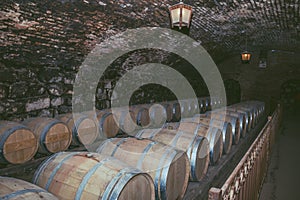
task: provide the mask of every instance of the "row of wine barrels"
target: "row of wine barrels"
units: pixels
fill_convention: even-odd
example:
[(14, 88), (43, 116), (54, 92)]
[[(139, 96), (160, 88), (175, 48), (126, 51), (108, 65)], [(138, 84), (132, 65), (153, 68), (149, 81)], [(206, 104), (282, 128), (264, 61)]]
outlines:
[(126, 164), (115, 158), (95, 153), (83, 152), (61, 152), (51, 156), (41, 164), (34, 174), (33, 183), (45, 189), (55, 195), (61, 200), (96, 200), (101, 199), (105, 200), (114, 199), (124, 200), (133, 199), (139, 199), (154, 200), (155, 196), (154, 185), (152, 179), (148, 174)]
[(224, 121), (224, 123), (228, 123), (231, 125), (232, 129), (232, 138), (233, 144), (237, 144), (239, 143), (242, 127), (242, 121), (240, 121), (240, 118), (232, 116), (233, 115), (227, 115), (223, 113), (217, 112), (206, 112), (204, 116), (203, 114), (203, 118), (209, 119), (213, 120)]
[[(227, 109), (218, 109), (213, 112), (218, 113), (223, 117), (224, 115), (237, 118), (240, 123), (240, 135), (241, 137), (245, 137), (247, 132), (248, 122), (248, 115), (246, 113), (242, 113), (231, 111)], [(212, 113), (205, 113), (209, 115)]]
[(223, 147), (222, 149), (224, 154), (228, 154), (230, 152), (232, 144), (233, 133), (232, 132), (232, 127), (231, 123), (225, 122), (215, 119), (205, 118), (201, 116), (203, 115), (196, 115), (192, 118), (186, 118), (181, 121), (180, 126), (186, 125), (184, 126), (188, 128), (188, 125), (183, 124), (186, 123), (192, 123), (199, 124), (199, 126), (213, 127), (219, 129), (221, 132), (221, 140), (223, 143)]
[(186, 190), (189, 178), (189, 170), (190, 168), (188, 158), (186, 153), (173, 147), (154, 141), (148, 139), (128, 138), (112, 138), (104, 141), (97, 150), (98, 153), (104, 154), (115, 157), (120, 160), (139, 169), (148, 173), (154, 181), (156, 199), (182, 199)]
[[(203, 137), (207, 138), (207, 139), (209, 143), (209, 149), (210, 165), (214, 165), (218, 162), (222, 155), (223, 149), (223, 140), (222, 133), (220, 129), (214, 127), (210, 127), (206, 125), (195, 122), (192, 120), (187, 120), (179, 123), (169, 123), (164, 126), (164, 128), (173, 130), (177, 130), (194, 135)], [(191, 119), (189, 118), (184, 118), (187, 119)]]
[(11, 163), (12, 164), (19, 164), (24, 163), (32, 159), (36, 153), (38, 149), (38, 143), (37, 139), (32, 131), (27, 127), (19, 123), (8, 121), (0, 121), (0, 163), (3, 164)]
[(189, 159), (190, 165), (190, 181), (199, 181), (203, 178), (207, 171), (209, 162), (209, 147), (208, 140), (204, 137), (200, 136), (196, 136), (193, 134), (187, 133), (183, 131), (170, 130), (166, 129), (144, 129), (137, 133), (136, 137), (141, 138), (146, 138), (166, 144), (179, 149), (186, 152)]
[(19, 199), (26, 200), (43, 200), (41, 199), (48, 200), (58, 200), (58, 198), (57, 197), (38, 186), (23, 180), (18, 179), (10, 177), (6, 177), (0, 176), (0, 199), (5, 200), (11, 200), (15, 199), (15, 200)]
[(181, 124), (180, 122), (179, 130), (185, 131), (196, 134), (196, 135), (205, 137), (207, 138), (209, 142), (210, 156), (210, 164), (215, 165), (219, 160), (221, 158), (224, 146), (223, 144), (224, 144), (223, 140), (222, 133), (219, 128), (214, 127), (210, 127), (206, 125), (199, 123), (201, 124), (190, 122), (182, 122)]
[(42, 117), (39, 117), (35, 118), (30, 118), (22, 122), (25, 126), (29, 128), (34, 134), (38, 142), (38, 152), (44, 154), (49, 154), (54, 153), (68, 149), (71, 143), (72, 139), (72, 134), (70, 130), (66, 124), (59, 120), (52, 118)]

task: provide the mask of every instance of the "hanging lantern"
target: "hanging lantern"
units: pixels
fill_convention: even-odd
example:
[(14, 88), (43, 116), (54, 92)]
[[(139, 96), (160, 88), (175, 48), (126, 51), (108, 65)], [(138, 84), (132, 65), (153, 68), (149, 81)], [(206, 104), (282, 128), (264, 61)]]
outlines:
[(243, 64), (247, 64), (250, 63), (251, 57), (251, 53), (247, 51), (244, 51), (241, 55), (241, 60)]
[(180, 29), (183, 27), (185, 27), (189, 28), (191, 23), (192, 13), (192, 6), (185, 4), (181, 1), (177, 4), (169, 7), (170, 14), (171, 20), (171, 24), (172, 28), (177, 27)]

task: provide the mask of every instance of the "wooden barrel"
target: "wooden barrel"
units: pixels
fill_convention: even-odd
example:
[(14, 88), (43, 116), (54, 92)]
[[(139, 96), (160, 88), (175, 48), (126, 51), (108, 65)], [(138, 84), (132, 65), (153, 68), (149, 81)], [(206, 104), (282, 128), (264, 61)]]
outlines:
[(241, 114), (245, 116), (246, 120), (246, 128), (245, 126), (246, 132), (249, 132), (251, 130), (252, 118), (252, 114), (251, 116), (250, 112), (245, 111), (241, 110), (238, 110), (238, 109), (231, 106), (229, 107), (227, 107), (226, 110), (228, 112)]
[(198, 103), (198, 99), (189, 99), (187, 100), (190, 108), (190, 112), (189, 117), (194, 116), (196, 114), (200, 114), (200, 108)]
[(32, 131), (35, 135), (38, 141), (39, 145), (38, 152), (43, 154), (47, 154), (54, 153), (68, 149), (72, 140), (72, 134), (71, 132), (65, 123), (56, 119), (43, 117), (40, 117), (36, 118), (30, 118), (23, 122), (23, 124), (32, 130)]
[[(244, 113), (234, 112), (226, 109), (226, 112), (222, 111), (222, 113), (226, 113), (226, 115), (232, 116), (238, 118), (240, 123), (240, 127), (241, 137), (245, 137), (247, 132), (248, 121), (248, 117), (247, 117), (246, 113)], [(218, 112), (217, 110), (216, 112)]]
[(213, 120), (224, 121), (231, 124), (232, 128), (232, 138), (233, 144), (238, 144), (240, 139), (241, 132), (242, 126), (240, 119), (231, 115), (227, 115), (226, 113), (214, 112), (208, 112), (205, 114), (206, 118)]
[(200, 113), (205, 113), (206, 111), (206, 104), (204, 99), (202, 98), (198, 98), (198, 103), (200, 108), (198, 109), (200, 109)]
[(0, 121), (0, 163), (5, 164), (7, 163), (18, 164), (24, 163), (32, 159), (36, 153), (38, 148), (38, 142), (33, 132), (23, 125), (15, 122), (5, 121)]
[(0, 199), (5, 200), (13, 199), (28, 200), (43, 200), (41, 199), (48, 200), (58, 200), (58, 198), (52, 194), (41, 188), (33, 184), (19, 179), (8, 177), (4, 177), (0, 176)]
[(166, 120), (167, 122), (171, 122), (173, 117), (173, 109), (171, 104), (169, 103), (164, 102), (166, 103), (161, 103), (161, 105), (165, 108), (166, 114)]
[(114, 109), (113, 112), (114, 118), (116, 119), (116, 123), (117, 123), (120, 129), (123, 133), (131, 134), (135, 132), (137, 128), (137, 126), (135, 122), (135, 116), (133, 112), (129, 110), (130, 111), (125, 111), (127, 110), (120, 108), (116, 108), (118, 109)]
[(255, 107), (255, 106), (244, 104), (238, 104), (233, 106), (236, 107), (236, 108), (241, 110), (248, 111), (252, 116), (252, 120), (253, 118), (251, 126), (253, 129), (258, 122), (259, 116), (258, 108)]
[(164, 107), (160, 104), (144, 104), (143, 107), (147, 108), (149, 111), (150, 122), (150, 126), (153, 127), (159, 128), (166, 122), (167, 118), (167, 113)]
[[(220, 129), (214, 127), (210, 127), (204, 124), (191, 122), (180, 122), (180, 124), (178, 130), (180, 130), (191, 133), (196, 135), (205, 137), (207, 138), (209, 142), (210, 156), (210, 164), (215, 165), (219, 160), (221, 158), (224, 147), (223, 147), (224, 142), (223, 141), (222, 133)], [(225, 143), (226, 146), (228, 144), (226, 143)]]
[(199, 136), (181, 131), (162, 129), (144, 129), (137, 133), (136, 137), (141, 138), (148, 138), (177, 148), (181, 150), (186, 152), (189, 159), (190, 165), (190, 181), (199, 181), (203, 178), (207, 171), (209, 162), (209, 146), (208, 141), (205, 137)]
[(134, 199), (142, 199), (153, 200), (155, 196), (153, 181), (150, 176), (135, 168), (131, 167), (120, 161), (114, 158), (95, 153), (83, 152), (61, 152), (53, 155), (42, 163), (36, 171), (32, 182), (54, 194), (61, 200), (80, 200), (117, 199), (121, 200)]
[(248, 131), (250, 131), (252, 127), (253, 129), (255, 126), (256, 116), (254, 110), (255, 109), (243, 107), (241, 106), (237, 106), (236, 104), (234, 105), (233, 105), (227, 108), (227, 109), (232, 110), (236, 112), (246, 112), (248, 116), (250, 116), (249, 124), (248, 127)]
[(189, 170), (190, 168), (188, 159), (186, 153), (175, 148), (158, 142), (146, 139), (128, 138), (111, 138), (102, 143), (97, 150), (97, 152), (113, 156), (130, 165), (134, 166), (143, 171), (147, 172), (154, 180), (156, 199), (182, 199), (186, 190), (189, 178)]
[(181, 112), (181, 116), (182, 118), (187, 117), (189, 117), (189, 115), (191, 108), (189, 105), (189, 103), (185, 100), (181, 100), (179, 101)]
[[(76, 146), (81, 145), (88, 145), (93, 144), (96, 139), (97, 139), (99, 132), (96, 124), (95, 119), (91, 118), (88, 116), (84, 114), (77, 114), (70, 113), (66, 114), (60, 115), (56, 118), (58, 119), (66, 124), (71, 132), (72, 132), (72, 142), (71, 144)], [(74, 118), (74, 114), (75, 116), (75, 121)]]
[(110, 138), (114, 137), (119, 133), (120, 129), (114, 118), (114, 116), (111, 111), (110, 109), (105, 109), (103, 110), (97, 111), (97, 117), (99, 124), (100, 133), (103, 134), (104, 137)]
[(170, 104), (172, 108), (172, 121), (175, 121), (176, 122), (180, 120), (181, 118), (181, 108), (179, 103), (177, 102), (170, 102)]
[(134, 117), (136, 121), (135, 121), (137, 125), (142, 127), (146, 127), (150, 125), (150, 119), (149, 112), (148, 108), (142, 107), (144, 106), (136, 105), (135, 106), (131, 106), (130, 109), (134, 114)]
[(211, 110), (212, 106), (211, 108), (212, 105), (211, 104), (211, 99), (208, 97), (204, 97), (205, 107), (206, 105), (206, 111)]
[(200, 114), (202, 115), (196, 115), (192, 118), (188, 118), (182, 119), (180, 124), (181, 126), (184, 125), (184, 122), (191, 122), (199, 124), (202, 124), (208, 127), (213, 127), (218, 128), (221, 132), (223, 144), (223, 152), (224, 154), (228, 154), (230, 152), (232, 144), (232, 140), (233, 136), (231, 123), (227, 122), (219, 121), (221, 120), (207, 118), (205, 114)]

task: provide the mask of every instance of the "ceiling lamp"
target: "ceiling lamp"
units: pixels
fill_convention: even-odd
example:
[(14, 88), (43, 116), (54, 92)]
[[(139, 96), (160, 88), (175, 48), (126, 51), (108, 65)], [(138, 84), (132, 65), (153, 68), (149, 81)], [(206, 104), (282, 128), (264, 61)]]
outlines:
[(249, 64), (251, 59), (251, 53), (247, 51), (247, 33), (246, 35), (246, 50), (241, 53), (241, 60), (243, 64)]
[(185, 4), (180, 0), (180, 3), (174, 5), (169, 7), (170, 14), (171, 20), (171, 24), (172, 28), (177, 27), (180, 29), (183, 27), (185, 27), (189, 28), (191, 23), (192, 13), (192, 6)]
[(247, 51), (245, 51), (241, 53), (241, 59), (243, 64), (247, 64), (250, 63), (251, 57), (251, 53)]

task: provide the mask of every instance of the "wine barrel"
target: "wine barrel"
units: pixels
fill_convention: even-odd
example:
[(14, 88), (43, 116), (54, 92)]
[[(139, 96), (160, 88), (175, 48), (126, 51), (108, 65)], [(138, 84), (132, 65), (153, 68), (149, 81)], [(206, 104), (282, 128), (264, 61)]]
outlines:
[(200, 109), (200, 113), (205, 113), (206, 111), (206, 104), (204, 99), (202, 98), (198, 98), (198, 102)]
[(24, 121), (23, 124), (32, 130), (32, 131), (35, 135), (39, 143), (38, 153), (47, 154), (55, 153), (57, 152), (66, 150), (70, 146), (72, 139), (72, 134), (66, 124), (61, 121), (57, 119), (43, 117), (40, 117), (36, 118), (31, 118)]
[(227, 108), (228, 110), (232, 110), (236, 112), (246, 112), (248, 116), (250, 116), (249, 124), (248, 127), (248, 131), (250, 131), (252, 127), (253, 129), (255, 126), (256, 117), (254, 109), (246, 107), (239, 106), (235, 104)]
[(240, 132), (241, 137), (245, 137), (247, 132), (248, 120), (248, 118), (246, 114), (247, 113), (243, 113), (231, 111), (226, 109), (227, 110), (216, 110), (215, 112), (228, 115), (228, 116), (232, 116), (238, 118), (240, 123)]
[(61, 200), (80, 200), (117, 199), (121, 200), (136, 199), (140, 199), (153, 200), (155, 196), (153, 181), (149, 175), (135, 168), (131, 167), (120, 161), (114, 158), (95, 153), (83, 152), (61, 152), (51, 156), (41, 164), (34, 174), (33, 183), (34, 183), (54, 194)]
[(161, 103), (161, 105), (165, 108), (166, 114), (166, 120), (167, 122), (171, 122), (173, 117), (173, 108), (171, 104), (166, 102), (165, 103)]
[(136, 119), (136, 123), (137, 125), (142, 127), (146, 127), (150, 125), (150, 119), (149, 112), (148, 108), (142, 107), (144, 106), (136, 105), (135, 106), (131, 106), (130, 109), (134, 114), (134, 118)]
[(135, 117), (133, 112), (129, 110), (130, 111), (126, 111), (126, 109), (121, 108), (117, 108), (113, 110), (113, 114), (117, 124), (122, 132), (129, 134), (131, 134), (135, 132), (137, 128), (137, 124), (135, 122)]
[(97, 111), (97, 117), (99, 124), (100, 133), (102, 133), (104, 137), (110, 138), (114, 137), (119, 133), (120, 129), (114, 118), (114, 116), (111, 111), (110, 109), (105, 109), (103, 110)]
[(233, 116), (218, 112), (206, 112), (205, 117), (212, 120), (224, 121), (231, 124), (232, 128), (232, 138), (233, 144), (238, 144), (240, 139), (241, 131), (242, 127), (242, 123), (239, 118)]
[(186, 152), (189, 159), (190, 165), (190, 181), (199, 181), (203, 178), (207, 171), (209, 162), (209, 147), (208, 140), (204, 137), (200, 136), (196, 136), (192, 134), (181, 131), (170, 130), (164, 129), (144, 129), (137, 133), (136, 137), (141, 138), (148, 138), (177, 148), (181, 150)]
[(236, 108), (229, 106), (231, 107), (227, 107), (226, 110), (228, 112), (241, 114), (245, 116), (246, 120), (246, 128), (245, 126), (246, 132), (249, 132), (251, 129), (252, 119), (252, 115), (249, 114), (251, 113), (246, 111), (240, 110), (239, 110)]
[(159, 128), (166, 122), (167, 118), (167, 113), (164, 107), (160, 104), (143, 104), (145, 105), (141, 105), (149, 110), (150, 124), (150, 126), (153, 127)]
[[(209, 145), (209, 149), (210, 161), (211, 165), (215, 165), (219, 160), (221, 158), (224, 146), (223, 144), (223, 140), (222, 133), (219, 129), (214, 127), (210, 127), (204, 124), (201, 124), (190, 121), (185, 121), (187, 122), (180, 122), (178, 129), (179, 130), (196, 135), (205, 137), (208, 139)], [(225, 144), (227, 149), (228, 144), (226, 143)]]
[(8, 177), (6, 177), (0, 176), (0, 199), (7, 200), (11, 199), (32, 200), (43, 200), (41, 199), (48, 200), (58, 200), (58, 198), (52, 194), (41, 188), (31, 183), (19, 179)]
[(97, 150), (97, 152), (109, 155), (115, 157), (128, 164), (134, 166), (143, 171), (147, 172), (154, 180), (156, 199), (182, 199), (186, 190), (189, 178), (189, 168), (190, 170), (188, 159), (186, 153), (175, 148), (158, 142), (146, 139), (128, 138), (111, 138), (102, 143)]
[(15, 122), (7, 121), (0, 121), (0, 163), (5, 164), (9, 163), (14, 164), (19, 164), (24, 163), (32, 159), (36, 153), (38, 149), (38, 142), (33, 132), (23, 125)]
[[(97, 139), (99, 132), (96, 124), (95, 119), (91, 118), (84, 114), (77, 114), (69, 113), (67, 114), (60, 115), (56, 118), (58, 119), (66, 124), (71, 131), (72, 133), (72, 142), (71, 144), (76, 146), (81, 145), (88, 145), (93, 144), (96, 139)], [(75, 116), (75, 121), (74, 118), (74, 114)]]
[(223, 146), (223, 152), (224, 154), (228, 154), (230, 152), (232, 145), (232, 136), (233, 136), (231, 123), (225, 122), (215, 119), (205, 118), (205, 115), (196, 115), (192, 118), (187, 118), (183, 119), (181, 123), (183, 127), (184, 123), (182, 122), (191, 122), (195, 123), (202, 124), (208, 127), (213, 127), (217, 128), (221, 131)]
[(182, 118), (187, 117), (189, 117), (189, 114), (191, 110), (191, 108), (189, 104), (186, 100), (181, 100), (179, 101), (181, 112), (181, 116)]
[(181, 109), (180, 104), (176, 101), (172, 101), (171, 103), (170, 101), (171, 108), (172, 106), (172, 121), (175, 121), (176, 122), (180, 120), (181, 118)]

